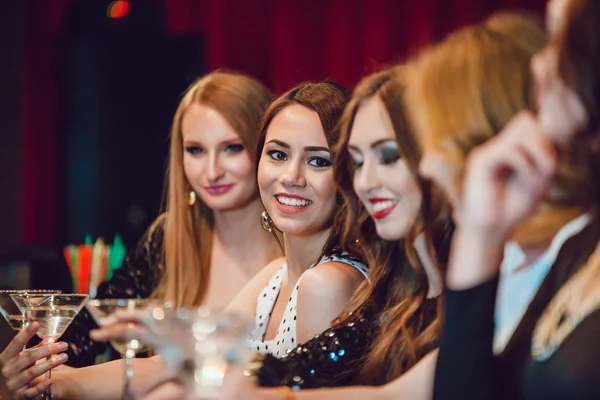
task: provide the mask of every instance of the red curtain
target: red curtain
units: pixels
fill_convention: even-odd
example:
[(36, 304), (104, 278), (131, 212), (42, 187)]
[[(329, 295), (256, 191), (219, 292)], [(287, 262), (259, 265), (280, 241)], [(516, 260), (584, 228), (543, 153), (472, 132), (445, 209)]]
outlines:
[[(259, 78), (276, 92), (280, 93), (299, 81), (330, 78), (350, 86), (356, 83), (361, 77), (386, 64), (401, 60), (424, 44), (437, 39), (455, 28), (479, 20), (495, 10), (521, 8), (544, 12), (545, 0), (361, 0), (161, 0), (165, 7), (167, 29), (171, 34), (200, 33), (206, 38), (206, 66), (208, 70), (222, 67), (238, 70)], [(69, 0), (30, 0), (25, 2), (22, 81), (23, 177), (23, 209), (22, 222), (23, 242), (30, 244), (48, 244), (53, 242), (56, 225), (56, 164), (61, 153), (56, 147), (56, 62), (58, 30)]]

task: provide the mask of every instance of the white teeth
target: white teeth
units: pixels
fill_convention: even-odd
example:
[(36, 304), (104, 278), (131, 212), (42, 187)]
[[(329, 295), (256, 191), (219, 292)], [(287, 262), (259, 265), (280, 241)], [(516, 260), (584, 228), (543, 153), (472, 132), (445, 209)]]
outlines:
[(373, 204), (372, 208), (374, 212), (378, 212), (389, 208), (396, 204), (396, 202), (391, 200), (386, 200), (388, 201), (375, 202), (377, 203)]
[(312, 201), (304, 199), (290, 198), (283, 196), (275, 196), (278, 202), (287, 206), (296, 207), (303, 207), (312, 204)]

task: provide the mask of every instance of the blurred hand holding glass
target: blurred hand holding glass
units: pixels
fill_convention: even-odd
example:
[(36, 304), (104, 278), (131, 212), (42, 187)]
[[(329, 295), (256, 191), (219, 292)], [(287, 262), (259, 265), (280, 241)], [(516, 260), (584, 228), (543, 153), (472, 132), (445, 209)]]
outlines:
[[(106, 326), (109, 321), (109, 317), (118, 310), (122, 310), (132, 313), (146, 308), (149, 303), (148, 299), (96, 299), (87, 301), (86, 308), (90, 313), (97, 324), (101, 327)], [(133, 360), (137, 354), (147, 350), (146, 346), (136, 339), (127, 339), (122, 337), (109, 340), (111, 344), (121, 355), (125, 361), (125, 376), (122, 399), (124, 400), (133, 399), (130, 389), (131, 378), (133, 377)]]

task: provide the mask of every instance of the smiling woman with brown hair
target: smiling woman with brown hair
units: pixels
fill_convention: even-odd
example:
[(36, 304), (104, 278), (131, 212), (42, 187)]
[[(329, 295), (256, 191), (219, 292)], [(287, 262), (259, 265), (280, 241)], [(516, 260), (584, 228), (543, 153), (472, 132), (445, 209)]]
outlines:
[[(333, 177), (333, 157), (331, 147), (338, 138), (338, 121), (349, 98), (347, 91), (336, 83), (303, 83), (274, 101), (265, 113), (257, 146), (258, 183), (268, 226), (274, 232), (281, 234), (286, 259), (275, 260), (242, 291), (227, 309), (254, 319), (255, 328), (247, 340), (249, 349), (281, 358), (289, 350), (328, 328), (332, 320), (342, 312), (356, 289), (366, 277), (366, 267), (360, 263), (361, 253), (350, 254), (339, 250), (344, 247), (340, 240), (341, 224), (335, 219), (340, 199)], [(324, 251), (328, 240), (338, 245), (334, 248)]]

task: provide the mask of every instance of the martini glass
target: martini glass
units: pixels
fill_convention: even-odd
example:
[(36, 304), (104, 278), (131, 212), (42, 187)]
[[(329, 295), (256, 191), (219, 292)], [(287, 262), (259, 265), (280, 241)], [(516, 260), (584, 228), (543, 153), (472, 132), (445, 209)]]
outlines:
[(24, 314), (19, 308), (10, 296), (12, 294), (60, 294), (61, 290), (47, 290), (41, 289), (39, 290), (0, 290), (0, 312), (14, 331), (18, 333), (26, 327)]
[[(26, 323), (39, 322), (40, 328), (37, 333), (39, 337), (43, 340), (42, 344), (47, 345), (56, 342), (64, 332), (81, 309), (89, 296), (81, 294), (63, 294), (32, 293), (28, 294), (10, 294), (11, 297), (24, 315)], [(42, 395), (42, 399), (52, 399), (51, 388), (48, 388)], [(51, 369), (48, 372), (48, 379), (51, 379)]]
[(234, 363), (244, 364), (247, 359), (248, 352), (244, 340), (248, 333), (249, 325), (237, 316), (229, 313), (219, 313), (206, 307), (201, 307), (196, 310), (175, 308), (171, 305), (166, 304), (162, 307), (149, 307), (142, 316), (142, 321), (154, 336), (155, 347), (158, 352), (162, 356), (167, 368), (174, 368), (179, 371), (186, 393), (186, 399), (213, 399), (218, 398), (228, 366)]
[[(86, 308), (90, 313), (97, 324), (101, 327), (105, 325), (106, 317), (118, 310), (124, 310), (130, 312), (134, 312), (146, 308), (150, 301), (149, 299), (93, 299), (86, 302)], [(122, 398), (122, 400), (129, 400), (134, 398), (130, 391), (130, 383), (133, 376), (133, 360), (137, 354), (146, 350), (146, 346), (136, 340), (118, 339), (109, 340), (114, 349), (119, 352), (125, 361), (125, 377)]]

